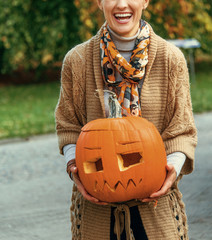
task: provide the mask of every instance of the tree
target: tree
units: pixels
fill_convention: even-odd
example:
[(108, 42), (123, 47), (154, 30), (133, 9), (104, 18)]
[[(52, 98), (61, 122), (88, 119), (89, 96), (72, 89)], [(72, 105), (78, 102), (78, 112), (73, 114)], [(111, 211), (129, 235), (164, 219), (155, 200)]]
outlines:
[[(171, 39), (184, 38), (195, 38), (201, 42), (203, 50), (210, 52), (212, 48), (212, 5), (211, 0), (206, 0), (202, 1), (198, 0), (180, 0), (176, 1), (164, 0), (159, 1), (157, 0), (150, 0), (150, 4), (143, 14), (143, 18), (149, 22), (153, 27), (156, 32), (160, 35), (165, 38)], [(75, 4), (79, 10), (81, 19), (84, 23), (83, 30), (83, 36), (86, 40), (93, 32), (97, 30), (97, 24), (99, 28), (104, 20), (101, 16), (97, 6), (92, 0), (75, 0)]]
[(79, 31), (78, 33), (80, 23), (77, 9), (73, 2), (69, 0), (50, 0), (52, 1), (44, 0), (8, 0), (4, 1), (0, 1), (0, 63), (0, 73), (7, 73), (18, 68), (29, 69), (38, 69), (44, 66), (52, 66), (57, 61), (61, 61), (68, 50), (80, 41)]
[(203, 50), (210, 51), (211, 47), (212, 33), (212, 18), (209, 14), (210, 5), (205, 2), (197, 0), (181, 0), (175, 1), (163, 0), (159, 1), (155, 0), (152, 0), (145, 16), (152, 24), (157, 33), (161, 34), (165, 38), (169, 38), (173, 39), (178, 38), (195, 38), (200, 41), (202, 45)]
[[(89, 38), (95, 34), (104, 21), (103, 16), (96, 3), (96, 0), (30, 0), (1, 0), (0, 5), (0, 73), (9, 73), (14, 70), (21, 69), (25, 70), (30, 69), (38, 70), (44, 67), (53, 67), (58, 61), (60, 64), (66, 52), (76, 44)], [(143, 13), (143, 18), (150, 22), (156, 32), (163, 37), (172, 39), (181, 38), (195, 38), (201, 42), (203, 51), (212, 52), (212, 4), (211, 0), (180, 0), (176, 1), (164, 0), (150, 0), (150, 4), (147, 10)]]

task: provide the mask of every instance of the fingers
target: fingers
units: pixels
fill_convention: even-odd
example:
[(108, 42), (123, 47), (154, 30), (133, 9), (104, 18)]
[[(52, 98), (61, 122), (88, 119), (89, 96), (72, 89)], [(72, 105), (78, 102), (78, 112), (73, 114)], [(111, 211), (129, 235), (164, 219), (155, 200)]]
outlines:
[(77, 186), (78, 191), (80, 192), (85, 199), (93, 203), (103, 205), (107, 205), (108, 203), (100, 201), (97, 199), (91, 196), (85, 189), (81, 182), (78, 174), (78, 170), (76, 166), (75, 159), (71, 159), (67, 164), (67, 172), (72, 180), (74, 181)]
[(96, 204), (100, 205), (104, 205), (105, 206), (109, 204), (109, 203), (101, 201), (97, 202)]
[(82, 184), (79, 180), (78, 178), (74, 178), (76, 179), (74, 180), (77, 185), (78, 190), (82, 195), (85, 199), (93, 203), (102, 205), (106, 205), (107, 203), (102, 202), (90, 195), (85, 189)]
[(168, 173), (171, 172), (175, 172), (176, 174), (176, 171), (173, 165), (169, 164), (170, 165), (166, 165), (166, 168)]
[(71, 171), (73, 175), (73, 179), (74, 181), (77, 186), (78, 191), (80, 192), (85, 199), (93, 203), (101, 205), (106, 205), (109, 203), (103, 202), (90, 195), (85, 189), (80, 180), (77, 172), (78, 170), (76, 166), (72, 166), (71, 169)]
[(151, 202), (159, 199), (157, 198), (147, 198), (145, 199), (138, 199), (142, 202)]
[(72, 165), (70, 168), (70, 171), (74, 174), (75, 172), (76, 174), (78, 170), (76, 166), (76, 165)]
[(148, 202), (152, 201), (157, 200), (161, 197), (165, 195), (169, 191), (173, 184), (176, 179), (176, 172), (174, 166), (170, 165), (167, 165), (166, 167), (167, 171), (167, 175), (163, 185), (160, 190), (150, 195), (150, 197), (145, 199), (139, 199), (143, 202)]
[(76, 167), (75, 159), (71, 159), (73, 160), (70, 160), (67, 164), (66, 170), (71, 179), (73, 180), (72, 177), (72, 172), (76, 171), (72, 169), (74, 169), (74, 167)]
[(170, 189), (176, 179), (176, 172), (173, 166), (171, 165), (167, 165), (166, 167), (167, 171), (167, 175), (164, 183), (162, 187), (158, 192), (154, 193), (151, 196), (150, 194), (150, 198), (158, 198), (166, 194)]

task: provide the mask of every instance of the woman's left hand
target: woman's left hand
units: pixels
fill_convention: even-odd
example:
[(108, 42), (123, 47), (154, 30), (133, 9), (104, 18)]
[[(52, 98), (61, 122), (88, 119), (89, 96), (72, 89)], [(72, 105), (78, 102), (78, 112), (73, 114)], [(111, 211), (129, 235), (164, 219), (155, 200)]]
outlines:
[(168, 192), (175, 181), (177, 176), (176, 171), (173, 165), (166, 165), (166, 167), (167, 173), (166, 178), (163, 185), (159, 191), (152, 194), (151, 194), (149, 198), (143, 199), (139, 199), (140, 201), (145, 202), (150, 202), (156, 200), (157, 200)]

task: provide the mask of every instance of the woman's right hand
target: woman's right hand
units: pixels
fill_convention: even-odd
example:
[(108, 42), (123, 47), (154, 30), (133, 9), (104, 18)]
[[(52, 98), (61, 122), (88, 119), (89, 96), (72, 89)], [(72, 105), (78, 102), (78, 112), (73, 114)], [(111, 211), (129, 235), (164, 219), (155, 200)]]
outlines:
[(67, 167), (67, 171), (70, 177), (71, 173), (72, 175), (73, 180), (77, 186), (78, 191), (80, 192), (85, 199), (93, 203), (102, 205), (106, 205), (108, 204), (107, 202), (103, 202), (95, 198), (88, 193), (85, 189), (83, 185), (80, 180), (78, 173), (78, 170), (75, 163), (75, 160), (72, 160), (68, 162)]

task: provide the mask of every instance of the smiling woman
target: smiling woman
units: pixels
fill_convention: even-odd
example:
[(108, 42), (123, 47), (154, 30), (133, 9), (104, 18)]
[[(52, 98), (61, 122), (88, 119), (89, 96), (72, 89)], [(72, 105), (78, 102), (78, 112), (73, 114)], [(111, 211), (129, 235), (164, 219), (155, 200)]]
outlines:
[(125, 1), (120, 1), (102, 0), (98, 0), (98, 5), (99, 7), (103, 12), (106, 20), (111, 29), (112, 30), (119, 35), (125, 37), (129, 37), (134, 36), (137, 32), (139, 28), (139, 24), (143, 10), (147, 7), (149, 0), (141, 0), (137, 1), (133, 0)]
[[(73, 239), (92, 240), (139, 239), (160, 240), (188, 239), (188, 229), (184, 206), (177, 185), (182, 175), (191, 173), (194, 165), (194, 153), (197, 142), (196, 131), (193, 116), (190, 95), (188, 72), (185, 59), (180, 50), (155, 34), (150, 24), (142, 19), (142, 12), (148, 6), (149, 0), (97, 0), (98, 6), (103, 11), (106, 21), (94, 37), (70, 50), (64, 59), (61, 75), (61, 89), (60, 96), (56, 110), (56, 125), (60, 151), (65, 157), (67, 164), (67, 172), (74, 182), (71, 212)], [(154, 124), (161, 136), (165, 150), (165, 165), (158, 176), (165, 176), (161, 188), (144, 195), (145, 186), (139, 190), (138, 195), (132, 195), (129, 191), (129, 185), (144, 184), (143, 179), (149, 175), (149, 186), (154, 186), (153, 180), (157, 175), (154, 170), (157, 164), (162, 164), (163, 160), (158, 153), (152, 157), (161, 141), (158, 141), (150, 146), (147, 152), (142, 149), (145, 144), (125, 144), (138, 135), (142, 138), (148, 135), (153, 139), (150, 129), (144, 125), (138, 129), (131, 129), (131, 125), (127, 125), (117, 134), (122, 118), (130, 119), (132, 116), (137, 119), (142, 117)], [(112, 203), (109, 199), (93, 194), (86, 186), (89, 180), (81, 181), (80, 170), (76, 167), (75, 158), (82, 156), (76, 148), (78, 138), (84, 147), (83, 157), (87, 160), (82, 167), (88, 175), (98, 172), (98, 179), (94, 181), (94, 188), (96, 192), (107, 187), (106, 192), (113, 192), (120, 187), (127, 199), (121, 199), (119, 195)], [(108, 129), (102, 129), (101, 121), (91, 121), (96, 119), (114, 117), (111, 113), (111, 108), (120, 118), (115, 125), (109, 124)], [(130, 175), (128, 180), (120, 181), (114, 180), (117, 175), (117, 167), (122, 172), (129, 168)], [(126, 152), (119, 151), (118, 156), (114, 158), (112, 153), (119, 148), (124, 149), (130, 147)], [(87, 125), (92, 123), (98, 124), (93, 126), (95, 130), (84, 132)], [(138, 170), (141, 164), (149, 166), (149, 171)], [(101, 178), (103, 170), (107, 168), (107, 176)], [(90, 141), (87, 136), (98, 135)], [(98, 125), (101, 134), (96, 131)], [(108, 131), (112, 125), (114, 131)], [(113, 137), (121, 141), (112, 141)], [(136, 145), (136, 151), (132, 151), (134, 146)], [(114, 99), (115, 104), (109, 100)]]

